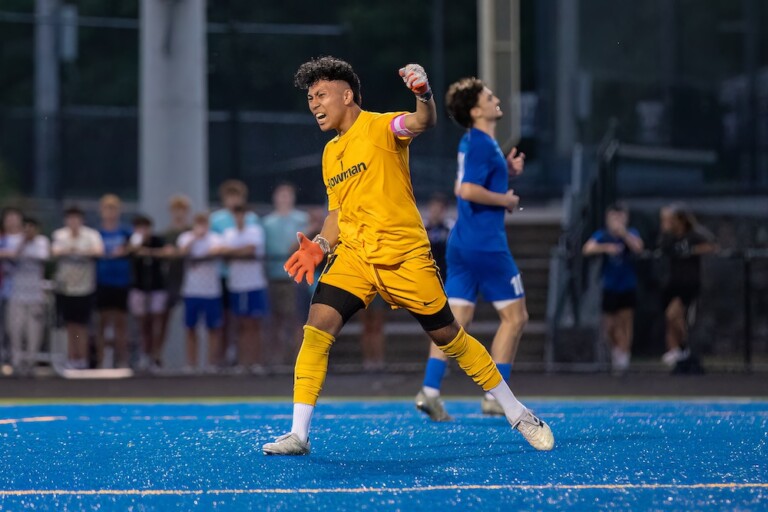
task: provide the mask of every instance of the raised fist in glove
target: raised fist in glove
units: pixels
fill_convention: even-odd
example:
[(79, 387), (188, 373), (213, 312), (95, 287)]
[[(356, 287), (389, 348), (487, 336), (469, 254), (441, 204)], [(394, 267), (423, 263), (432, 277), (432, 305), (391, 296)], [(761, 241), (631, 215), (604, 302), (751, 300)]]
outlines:
[(314, 273), (317, 266), (323, 259), (325, 254), (319, 243), (310, 240), (302, 233), (298, 231), (297, 236), (299, 244), (299, 249), (284, 263), (284, 268), (296, 283), (301, 283), (302, 280), (306, 278), (307, 283), (311, 285), (314, 283)]
[(418, 96), (422, 96), (430, 92), (430, 88), (426, 72), (422, 66), (418, 64), (409, 64), (399, 70), (399, 73), (406, 85), (412, 92)]

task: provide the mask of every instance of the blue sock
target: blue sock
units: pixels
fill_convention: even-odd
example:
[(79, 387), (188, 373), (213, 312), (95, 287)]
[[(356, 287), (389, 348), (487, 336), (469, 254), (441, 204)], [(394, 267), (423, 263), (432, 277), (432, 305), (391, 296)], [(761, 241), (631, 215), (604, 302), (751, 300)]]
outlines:
[(512, 364), (502, 363), (496, 363), (497, 368), (505, 382), (509, 380), (511, 374)]
[(436, 358), (429, 358), (426, 366), (423, 386), (437, 389), (441, 389), (441, 385), (447, 366), (447, 362)]

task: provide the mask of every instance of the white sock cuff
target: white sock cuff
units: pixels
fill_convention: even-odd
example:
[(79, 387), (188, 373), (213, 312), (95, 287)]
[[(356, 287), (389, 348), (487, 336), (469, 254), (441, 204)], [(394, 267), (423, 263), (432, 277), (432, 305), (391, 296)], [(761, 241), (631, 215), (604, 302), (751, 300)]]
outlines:
[(314, 409), (314, 406), (308, 404), (298, 403), (294, 403), (293, 414), (293, 420), (291, 430), (291, 432), (296, 434), (303, 442), (306, 442), (308, 438), (308, 434)]
[(489, 391), (502, 407), (508, 420), (513, 424), (516, 423), (525, 412), (526, 408), (514, 395), (506, 382), (502, 380), (499, 385), (498, 385)]

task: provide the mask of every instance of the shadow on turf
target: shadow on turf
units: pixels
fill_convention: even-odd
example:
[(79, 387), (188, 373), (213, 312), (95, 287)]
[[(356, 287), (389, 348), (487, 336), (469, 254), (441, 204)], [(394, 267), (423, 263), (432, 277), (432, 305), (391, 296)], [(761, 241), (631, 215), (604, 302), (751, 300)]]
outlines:
[(463, 465), (475, 460), (488, 462), (489, 458), (524, 455), (531, 452), (530, 448), (522, 446), (514, 450), (494, 450), (492, 454), (476, 452), (484, 446), (479, 444), (464, 444), (462, 445), (451, 445), (452, 449), (462, 446), (478, 455), (458, 454), (454, 456), (445, 456), (437, 457), (433, 455), (426, 457), (421, 457), (415, 454), (406, 458), (395, 458), (372, 460), (350, 459), (341, 458), (344, 454), (334, 453), (323, 456), (311, 455), (308, 460), (314, 465), (336, 472), (340, 471), (364, 474), (379, 473), (388, 477), (401, 475), (411, 477), (421, 475), (425, 476), (434, 475), (436, 468), (448, 465)]
[(344, 451), (339, 451), (334, 448), (324, 451), (322, 446), (316, 445), (315, 450), (308, 460), (313, 464), (334, 470), (341, 469), (347, 472), (379, 472), (389, 475), (396, 474), (411, 475), (415, 472), (434, 475), (434, 468), (447, 465), (465, 464), (471, 461), (486, 461), (490, 458), (502, 457), (527, 456), (533, 451), (521, 437), (517, 440), (512, 438), (504, 439), (502, 433), (498, 438), (492, 433), (486, 441), (452, 443), (450, 442), (440, 443), (412, 444), (407, 451), (401, 446), (399, 451), (384, 451), (385, 445), (374, 447), (368, 452), (373, 458), (369, 459), (353, 458), (344, 458), (351, 453)]

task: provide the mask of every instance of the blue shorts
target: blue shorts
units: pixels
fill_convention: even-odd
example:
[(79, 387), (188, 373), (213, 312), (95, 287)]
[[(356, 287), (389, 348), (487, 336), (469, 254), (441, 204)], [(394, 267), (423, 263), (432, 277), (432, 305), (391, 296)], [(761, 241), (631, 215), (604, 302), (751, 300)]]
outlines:
[(229, 306), (230, 310), (235, 316), (248, 317), (264, 317), (268, 312), (268, 303), (266, 290), (263, 289), (244, 292), (229, 292)]
[(459, 249), (449, 244), (446, 252), (447, 276), (445, 287), (446, 294), (449, 299), (462, 299), (475, 304), (480, 293), (486, 301), (492, 302), (514, 300), (525, 297), (521, 276), (513, 257), (508, 251), (493, 252)]
[(199, 320), (200, 316), (204, 315), (207, 329), (216, 329), (222, 326), (223, 312), (223, 308), (221, 298), (212, 298), (184, 297), (185, 313), (185, 326), (190, 329), (195, 328)]

